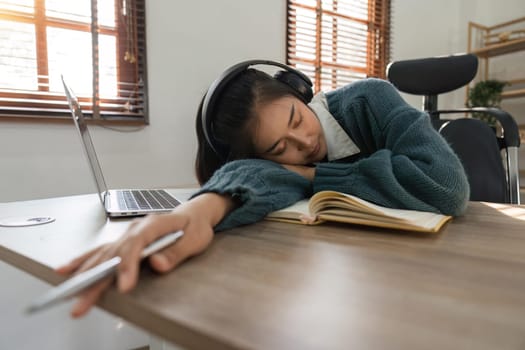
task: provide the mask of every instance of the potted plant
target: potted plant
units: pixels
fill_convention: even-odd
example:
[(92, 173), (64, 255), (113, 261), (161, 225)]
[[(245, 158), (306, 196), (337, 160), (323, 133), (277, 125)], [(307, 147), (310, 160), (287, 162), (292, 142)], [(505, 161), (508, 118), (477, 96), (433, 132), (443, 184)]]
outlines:
[[(469, 91), (467, 105), (469, 107), (494, 107), (499, 108), (501, 101), (501, 94), (504, 88), (508, 83), (503, 81), (495, 80), (484, 80), (476, 83)], [(484, 121), (492, 127), (496, 128), (497, 122), (495, 117), (485, 113), (473, 113), (473, 117), (477, 118)]]

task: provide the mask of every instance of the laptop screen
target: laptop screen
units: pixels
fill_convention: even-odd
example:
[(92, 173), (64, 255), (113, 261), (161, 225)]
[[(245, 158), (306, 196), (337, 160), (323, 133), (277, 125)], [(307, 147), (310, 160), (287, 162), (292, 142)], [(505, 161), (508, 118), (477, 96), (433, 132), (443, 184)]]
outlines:
[(104, 203), (107, 192), (107, 188), (99, 162), (85, 121), (78, 100), (72, 90), (68, 87), (63, 78), (62, 80), (74, 122), (81, 137), (83, 148), (88, 159), (93, 176), (98, 189), (100, 199), (104, 205)]

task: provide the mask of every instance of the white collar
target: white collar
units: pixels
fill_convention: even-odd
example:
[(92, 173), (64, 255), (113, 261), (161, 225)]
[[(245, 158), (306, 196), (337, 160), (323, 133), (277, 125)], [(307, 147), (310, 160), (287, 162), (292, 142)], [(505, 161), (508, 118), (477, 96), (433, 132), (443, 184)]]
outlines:
[(314, 96), (312, 100), (308, 105), (314, 112), (318, 118), (322, 127), (327, 145), (327, 155), (328, 161), (341, 159), (361, 152), (359, 149), (329, 111), (326, 97), (323, 92), (320, 92)]

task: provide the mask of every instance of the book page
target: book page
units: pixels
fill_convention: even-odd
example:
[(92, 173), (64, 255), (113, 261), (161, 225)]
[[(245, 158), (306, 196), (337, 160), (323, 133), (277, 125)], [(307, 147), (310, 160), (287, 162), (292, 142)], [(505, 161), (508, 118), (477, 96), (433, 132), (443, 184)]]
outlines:
[(343, 223), (358, 224), (369, 226), (388, 228), (401, 229), (413, 231), (428, 232), (438, 232), (443, 225), (453, 217), (436, 214), (428, 213), (426, 214), (433, 214), (425, 220), (418, 219), (417, 222), (386, 220), (378, 219), (377, 216), (372, 218), (368, 217), (323, 214), (319, 215), (319, 219), (323, 221), (330, 221)]
[(277, 211), (272, 212), (266, 217), (270, 219), (275, 218), (280, 218), (298, 220), (300, 221), (300, 215), (310, 215), (309, 210), (309, 204), (308, 200), (302, 200), (290, 206)]
[(396, 227), (413, 228), (419, 227), (425, 230), (438, 229), (452, 217), (434, 213), (411, 210), (386, 208), (369, 202), (354, 196), (342, 193), (331, 191), (323, 191), (314, 195), (310, 201), (310, 210), (318, 215), (320, 219), (344, 222), (356, 222), (358, 218), (360, 223), (378, 226), (385, 226), (377, 223), (381, 223)]
[[(308, 224), (316, 224), (326, 221), (330, 221), (388, 228), (401, 229), (425, 232), (436, 232), (452, 217), (434, 213), (420, 211), (400, 209), (394, 209), (380, 206), (354, 196), (334, 191), (323, 191), (317, 193), (309, 200), (302, 200), (290, 206), (274, 212), (270, 213), (266, 218), (270, 220), (288, 222)], [(302, 215), (311, 216), (315, 216), (316, 220), (309, 221), (300, 219)]]

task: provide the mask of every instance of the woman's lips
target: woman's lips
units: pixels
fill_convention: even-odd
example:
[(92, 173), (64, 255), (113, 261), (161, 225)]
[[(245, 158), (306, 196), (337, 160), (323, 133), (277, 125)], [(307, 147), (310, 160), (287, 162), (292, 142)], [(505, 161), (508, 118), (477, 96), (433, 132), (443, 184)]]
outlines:
[(320, 147), (320, 142), (319, 144), (318, 142), (312, 151), (309, 155), (309, 159), (313, 160), (316, 159), (317, 154), (319, 153)]

